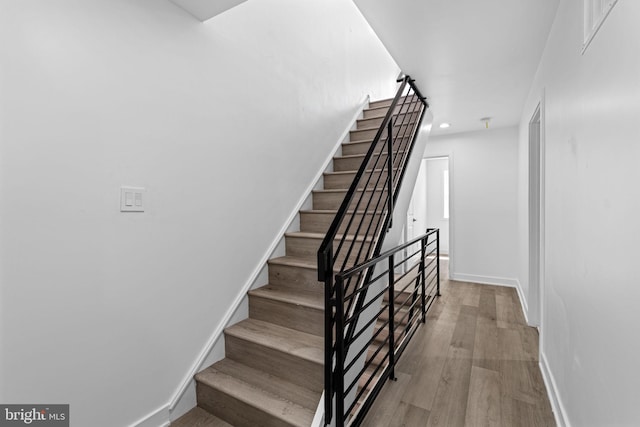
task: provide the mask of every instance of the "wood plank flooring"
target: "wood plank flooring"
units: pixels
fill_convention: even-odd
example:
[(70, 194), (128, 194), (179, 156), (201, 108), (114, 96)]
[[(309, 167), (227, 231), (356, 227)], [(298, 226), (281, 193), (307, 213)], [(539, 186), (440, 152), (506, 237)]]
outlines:
[(417, 331), (396, 367), (397, 381), (388, 381), (362, 424), (367, 427), (430, 426), (520, 426), (525, 427), (556, 426), (538, 363), (538, 335), (536, 330), (527, 326), (521, 308), (517, 293), (512, 288), (451, 281), (446, 278), (447, 262), (441, 261), (442, 297), (435, 301), (428, 315), (427, 323)]

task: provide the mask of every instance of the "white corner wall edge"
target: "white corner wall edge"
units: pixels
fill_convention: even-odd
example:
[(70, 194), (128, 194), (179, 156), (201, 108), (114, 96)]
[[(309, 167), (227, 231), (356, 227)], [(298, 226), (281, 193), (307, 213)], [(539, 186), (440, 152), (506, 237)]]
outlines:
[(518, 279), (515, 279), (516, 283), (515, 287), (520, 301), (522, 310), (527, 324), (528, 325), (532, 327), (536, 327), (537, 326), (531, 324), (529, 320), (528, 311), (528, 304), (526, 299), (524, 296), (524, 292), (522, 291), (522, 287)]
[(200, 21), (203, 22), (212, 18), (246, 1), (247, 0), (169, 0), (173, 3), (186, 11)]
[(545, 353), (541, 350), (539, 365), (545, 385), (556, 423), (558, 427), (571, 427), (566, 411), (562, 403), (555, 379), (552, 374), (549, 368), (548, 361)]
[(311, 427), (324, 427), (324, 399), (325, 393), (323, 392), (322, 394), (319, 402), (313, 419), (311, 425)]
[(347, 137), (365, 107), (369, 102), (370, 96), (366, 95), (360, 102), (347, 126), (328, 155), (318, 172), (304, 192), (289, 216), (277, 234), (262, 258), (255, 268), (247, 281), (240, 290), (218, 326), (210, 336), (205, 346), (169, 402), (130, 426), (133, 427), (164, 427), (169, 425), (169, 419), (171, 412), (177, 405), (193, 380), (194, 376), (200, 371), (204, 362), (216, 343), (221, 337), (227, 326), (261, 272), (267, 262), (278, 247), (285, 233), (297, 217), (302, 207), (312, 191), (322, 178), (325, 171), (332, 161), (335, 154)]

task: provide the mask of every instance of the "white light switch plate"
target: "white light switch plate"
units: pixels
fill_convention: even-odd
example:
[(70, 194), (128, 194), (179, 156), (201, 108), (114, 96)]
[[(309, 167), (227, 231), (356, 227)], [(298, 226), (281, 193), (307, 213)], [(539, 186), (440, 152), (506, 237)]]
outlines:
[(122, 186), (121, 189), (120, 212), (144, 212), (145, 192), (145, 188), (137, 187), (126, 187)]

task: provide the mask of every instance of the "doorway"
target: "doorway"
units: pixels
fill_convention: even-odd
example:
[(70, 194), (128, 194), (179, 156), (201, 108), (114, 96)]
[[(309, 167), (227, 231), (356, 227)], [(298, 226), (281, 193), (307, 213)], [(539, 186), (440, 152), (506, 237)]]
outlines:
[[(450, 190), (449, 169), (449, 156), (422, 159), (414, 190), (407, 213), (407, 217), (405, 241), (408, 241), (425, 233), (428, 228), (440, 228), (440, 254), (445, 256), (450, 254), (449, 235), (450, 204), (449, 199)], [(414, 248), (408, 248), (408, 251), (417, 250)]]
[(427, 228), (440, 228), (440, 253), (444, 255), (449, 255), (449, 224), (450, 220), (449, 173), (449, 157), (424, 158), (426, 182), (426, 220)]

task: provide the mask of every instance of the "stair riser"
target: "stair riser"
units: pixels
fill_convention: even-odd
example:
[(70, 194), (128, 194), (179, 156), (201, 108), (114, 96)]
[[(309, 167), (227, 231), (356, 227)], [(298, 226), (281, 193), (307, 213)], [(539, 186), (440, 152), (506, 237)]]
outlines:
[[(415, 290), (415, 285), (411, 284), (405, 291), (397, 290), (395, 292), (394, 304), (399, 305), (401, 304), (409, 298), (409, 302), (411, 297), (411, 292)], [(383, 302), (388, 302), (388, 293), (386, 293), (383, 297)], [(420, 297), (420, 295), (417, 296)]]
[[(393, 101), (393, 98), (382, 100), (370, 102), (368, 108), (370, 108), (389, 107)], [(409, 94), (409, 99), (407, 99), (407, 96), (403, 96), (398, 99), (398, 101), (397, 105), (399, 105), (403, 103), (409, 103), (417, 101), (417, 97), (414, 95)]]
[[(382, 330), (376, 337), (374, 341), (374, 342), (379, 344), (386, 341), (389, 335), (388, 325), (387, 327)], [(399, 326), (395, 325), (397, 326), (396, 331), (394, 335), (395, 337), (396, 343), (400, 340), (404, 331), (405, 330), (403, 326)]]
[(249, 295), (249, 316), (254, 319), (265, 321), (289, 328), (294, 329), (314, 335), (323, 336), (324, 332), (324, 311), (312, 308), (270, 299)]
[[(287, 255), (312, 259), (316, 259), (318, 250), (322, 241), (321, 239), (287, 236), (286, 239), (286, 251)], [(352, 266), (358, 257), (358, 254), (364, 242), (355, 242), (349, 258)], [(343, 248), (337, 259), (337, 264), (341, 265), (346, 258), (349, 246), (351, 246), (352, 241), (347, 241), (343, 246)], [(339, 244), (339, 240), (336, 240), (334, 246), (335, 249)], [(362, 254), (359, 258), (360, 262), (365, 259)], [(364, 228), (362, 232), (366, 231)]]
[[(374, 129), (358, 130), (354, 130), (350, 131), (350, 141), (354, 141), (371, 140), (375, 137), (378, 131), (378, 127)], [(408, 124), (398, 125), (394, 126), (394, 137), (408, 136), (410, 133), (414, 123), (410, 123)], [(385, 139), (387, 134), (386, 130), (381, 133), (381, 139)]]
[[(388, 110), (388, 106), (381, 108), (376, 108), (372, 107), (369, 109), (363, 111), (363, 119), (376, 118), (385, 117)], [(395, 114), (403, 113), (414, 112), (419, 108), (419, 105), (412, 104), (408, 104), (403, 107), (396, 105)]]
[(297, 357), (289, 353), (270, 348), (226, 334), (225, 335), (226, 356), (231, 359), (249, 366), (279, 377), (283, 379), (311, 390), (320, 392), (323, 388), (323, 369), (322, 365)]
[(365, 157), (355, 157), (353, 158), (347, 157), (345, 158), (334, 158), (333, 163), (333, 167), (335, 172), (350, 171), (358, 171)]
[[(371, 366), (375, 367), (383, 363), (388, 363), (389, 359), (384, 360), (384, 356), (388, 351), (388, 345), (385, 345), (383, 349), (381, 349), (375, 357), (373, 355), (377, 349), (378, 345), (370, 345), (370, 346), (367, 352), (367, 356), (366, 360), (371, 362)], [(371, 359), (373, 356), (375, 358)]]
[[(329, 174), (324, 176), (324, 189), (349, 189), (356, 175), (356, 172), (345, 174)], [(383, 185), (387, 177), (387, 173), (385, 169), (383, 172), (365, 173), (363, 176), (358, 188), (371, 188), (377, 186)], [(372, 179), (369, 179), (370, 175)]]
[[(382, 117), (378, 117), (366, 119), (361, 119), (357, 121), (357, 129), (363, 129), (375, 127), (379, 127), (384, 121), (384, 116)], [(397, 115), (395, 119), (395, 124), (408, 123), (413, 123), (417, 120), (419, 113), (417, 112), (409, 112), (403, 113)]]
[(238, 427), (253, 427), (257, 425), (272, 427), (289, 427), (293, 426), (254, 406), (242, 401), (219, 390), (197, 382), (196, 389), (198, 406), (231, 424)]
[[(355, 155), (363, 155), (367, 153), (371, 145), (372, 141), (364, 141), (366, 142), (342, 144), (342, 156)], [(405, 146), (408, 137), (403, 138), (396, 138), (394, 141), (394, 149), (398, 149), (402, 145), (402, 141), (405, 141)], [(382, 146), (384, 144), (378, 144)], [(381, 150), (375, 150), (377, 152)], [(386, 148), (386, 144), (384, 147)]]
[(374, 108), (368, 109), (363, 111), (363, 119), (378, 118), (384, 118), (386, 115), (388, 110), (388, 106), (384, 108)]
[[(373, 140), (378, 132), (378, 128), (374, 129), (360, 130), (350, 130), (350, 141), (354, 141)], [(386, 139), (386, 129), (381, 135), (381, 139)]]
[[(300, 212), (300, 217), (301, 231), (308, 232), (326, 233), (327, 232), (335, 217), (335, 213), (304, 212)], [(364, 215), (364, 221), (362, 227), (368, 227), (373, 219), (379, 217), (379, 215)], [(357, 214), (351, 227), (357, 226), (358, 223), (363, 220), (363, 215)], [(340, 227), (337, 234), (342, 234), (347, 227), (349, 221), (345, 221)]]
[[(364, 160), (365, 156), (364, 155), (356, 157), (337, 157), (333, 159), (334, 172), (357, 172), (361, 166), (361, 165)], [(369, 170), (383, 169), (387, 167), (387, 158), (388, 158), (386, 150), (381, 153), (377, 150), (376, 150), (369, 161), (366, 169)], [(393, 155), (394, 164), (393, 166), (396, 170), (401, 160), (401, 156), (399, 155), (398, 151), (394, 151), (394, 157)]]
[[(313, 205), (315, 210), (335, 210), (339, 208), (346, 195), (346, 191), (342, 192), (332, 192), (328, 193), (324, 192), (319, 192), (313, 193)], [(371, 191), (367, 190), (360, 207), (357, 210), (365, 209), (363, 204), (371, 197)], [(376, 191), (376, 195), (370, 207), (372, 211), (378, 202), (381, 191)], [(355, 206), (355, 205), (360, 197), (361, 191), (359, 191), (354, 195), (354, 199), (351, 206)], [(380, 203), (382, 204), (386, 203), (386, 191), (383, 191)]]
[[(408, 310), (403, 310), (396, 313), (394, 317), (397, 326), (399, 324), (406, 325), (409, 319), (409, 315), (404, 316)], [(389, 318), (388, 314), (388, 310), (386, 310), (379, 316), (379, 320), (385, 322)], [(420, 308), (418, 304), (414, 310), (413, 316), (420, 315)]]
[[(364, 156), (360, 156), (356, 157), (344, 157), (334, 158), (333, 164), (334, 164), (334, 172), (357, 172), (361, 166), (361, 165), (364, 160)], [(387, 157), (386, 152), (380, 154), (376, 151), (369, 161), (367, 169), (383, 169), (387, 167)], [(396, 169), (399, 158), (394, 155), (395, 167)]]
[(270, 284), (284, 287), (288, 289), (301, 289), (318, 292), (324, 292), (324, 287), (323, 283), (317, 281), (317, 270), (297, 267), (293, 266), (277, 264), (269, 264), (269, 282)]

